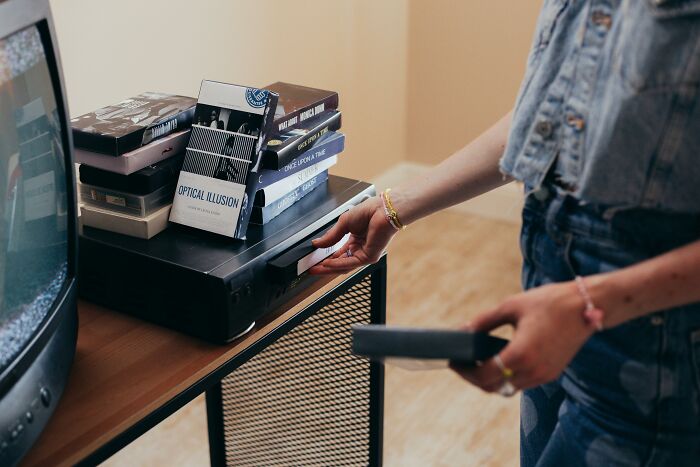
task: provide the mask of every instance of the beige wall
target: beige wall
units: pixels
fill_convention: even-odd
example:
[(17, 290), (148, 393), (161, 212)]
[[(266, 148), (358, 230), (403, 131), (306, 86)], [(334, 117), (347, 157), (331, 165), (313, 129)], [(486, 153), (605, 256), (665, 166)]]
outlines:
[(409, 32), (407, 150), (408, 161), (435, 164), (463, 146), (492, 124), (512, 107), (524, 69), (538, 11), (543, 0), (410, 0)]
[(259, 86), (280, 80), (339, 91), (343, 113), (343, 130), (347, 135), (347, 149), (334, 173), (366, 179), (401, 161), (405, 154), (407, 39), (408, 6), (405, 0), (359, 0), (345, 1), (299, 0), (292, 2), (277, 0), (51, 0), (61, 52), (71, 115), (75, 116), (146, 90), (156, 90), (196, 96), (202, 78)]
[(409, 161), (435, 164), (478, 134), (512, 105), (522, 74), (540, 0), (299, 0), (292, 2), (277, 0), (51, 0), (62, 56), (71, 115), (77, 115), (148, 89), (196, 96), (202, 78), (259, 86), (280, 80), (340, 91), (347, 149), (334, 173), (369, 180), (398, 162)]

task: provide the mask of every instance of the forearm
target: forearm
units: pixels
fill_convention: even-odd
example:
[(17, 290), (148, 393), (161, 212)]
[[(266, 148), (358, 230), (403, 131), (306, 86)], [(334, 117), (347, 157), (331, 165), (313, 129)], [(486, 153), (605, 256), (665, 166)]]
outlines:
[(511, 120), (511, 111), (494, 125), (469, 144), (432, 169), (419, 179), (409, 181), (393, 189), (391, 193), (392, 201), (403, 223), (408, 224), (437, 211), (467, 200), (491, 190), (510, 181), (502, 176), (498, 168), (498, 162), (505, 148)]
[(604, 327), (610, 327), (657, 311), (700, 301), (700, 240), (654, 258), (614, 272), (590, 276), (586, 280), (593, 302), (605, 312)]

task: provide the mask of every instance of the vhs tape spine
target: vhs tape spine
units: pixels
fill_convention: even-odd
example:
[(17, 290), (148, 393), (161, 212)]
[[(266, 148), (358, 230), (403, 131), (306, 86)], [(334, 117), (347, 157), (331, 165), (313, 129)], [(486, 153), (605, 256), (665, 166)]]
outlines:
[(264, 207), (260, 206), (254, 206), (251, 215), (250, 222), (256, 224), (265, 224), (283, 212), (293, 204), (298, 201), (320, 185), (328, 180), (328, 171), (324, 170), (287, 194), (272, 204)]
[(257, 189), (260, 190), (297, 173), (313, 165), (321, 162), (335, 155), (339, 154), (344, 150), (345, 140), (345, 136), (341, 133), (331, 133), (322, 138), (310, 149), (279, 170), (262, 169), (259, 174), (257, 184)]
[[(75, 148), (108, 156), (118, 157), (139, 149), (147, 144), (170, 135), (190, 128), (195, 112), (195, 103), (193, 99), (192, 105), (163, 120), (159, 120), (151, 125), (137, 128), (123, 134), (116, 134), (102, 133), (95, 131), (87, 131), (73, 124), (72, 132)], [(80, 122), (82, 117), (73, 120), (73, 122)]]
[(334, 110), (338, 109), (339, 103), (339, 95), (335, 93), (321, 100), (293, 111), (275, 120), (274, 125), (274, 135), (282, 134), (290, 130), (298, 128), (303, 126), (303, 122), (310, 118), (312, 118), (320, 113), (317, 109), (321, 109), (320, 111)]
[[(191, 108), (178, 114), (167, 120), (159, 123), (158, 124), (144, 129), (141, 142), (133, 148), (145, 145), (155, 140), (173, 133), (177, 131), (191, 127), (195, 110), (195, 106), (192, 106)], [(131, 149), (125, 149), (124, 152), (127, 152)]]
[(259, 190), (255, 193), (254, 206), (267, 206), (274, 202), (323, 171), (328, 169), (336, 164), (338, 157), (336, 155), (309, 167), (291, 176), (281, 180), (264, 188)]
[(313, 118), (306, 121), (307, 125), (304, 128), (304, 133), (299, 129), (292, 130), (281, 136), (286, 137), (284, 141), (274, 140), (268, 141), (267, 145), (263, 152), (263, 169), (279, 170), (306, 151), (310, 149), (317, 140), (328, 132), (339, 130), (341, 126), (341, 112), (334, 110), (324, 112)]

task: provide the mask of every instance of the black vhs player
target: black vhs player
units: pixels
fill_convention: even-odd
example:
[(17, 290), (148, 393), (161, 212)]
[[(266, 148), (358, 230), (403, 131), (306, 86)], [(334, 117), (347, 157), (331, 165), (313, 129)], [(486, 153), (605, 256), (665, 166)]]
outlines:
[(85, 299), (180, 331), (216, 343), (225, 343), (248, 330), (256, 320), (314, 282), (317, 278), (299, 270), (297, 263), (311, 252), (310, 241), (335, 222), (340, 215), (354, 205), (375, 194), (374, 186), (367, 183), (331, 175), (328, 181), (288, 209), (268, 224), (249, 227), (246, 240), (235, 240), (195, 229), (174, 225), (149, 240), (139, 239), (85, 226), (80, 237), (79, 262), (79, 293)]

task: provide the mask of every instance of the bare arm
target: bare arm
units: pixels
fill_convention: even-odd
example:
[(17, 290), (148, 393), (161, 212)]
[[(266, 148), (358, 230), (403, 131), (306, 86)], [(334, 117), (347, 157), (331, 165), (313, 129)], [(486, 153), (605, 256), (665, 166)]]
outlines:
[[(394, 188), (391, 193), (392, 201), (402, 223), (408, 224), (437, 211), (479, 195), (507, 182), (499, 171), (498, 162), (505, 148), (511, 120), (511, 111), (493, 126), (468, 145), (432, 169), (421, 179), (410, 181)], [(322, 237), (314, 241), (314, 247), (321, 248), (328, 247), (340, 241), (347, 232), (351, 233), (349, 241), (335, 254), (310, 270), (313, 274), (336, 274), (346, 272), (359, 266), (377, 261), (396, 232), (386, 219), (383, 206), (379, 197), (374, 197), (360, 204), (341, 216), (335, 226)]]
[(512, 116), (512, 110), (473, 141), (433, 168), (424, 176), (419, 179), (406, 182), (392, 189), (391, 197), (402, 222), (409, 224), (416, 220), (489, 191), (510, 181), (501, 174), (498, 168), (498, 162), (505, 149)]
[[(585, 303), (574, 281), (569, 281), (541, 286), (508, 298), (494, 309), (481, 314), (469, 324), (471, 330), (488, 331), (504, 324), (515, 325), (514, 337), (501, 354), (502, 363), (514, 372), (512, 383), (518, 389), (533, 387), (555, 379), (564, 369), (595, 329), (581, 317)], [(593, 303), (603, 311), (603, 326), (609, 328), (654, 312), (700, 301), (700, 240), (656, 257), (616, 271), (588, 276), (584, 279)], [(465, 378), (487, 391), (495, 391), (504, 383), (502, 373), (493, 359), (478, 368), (454, 368)]]
[(586, 279), (593, 302), (606, 312), (604, 323), (606, 327), (612, 327), (631, 319), (637, 318), (657, 311), (700, 301), (700, 240), (638, 264), (613, 272), (586, 277)]

